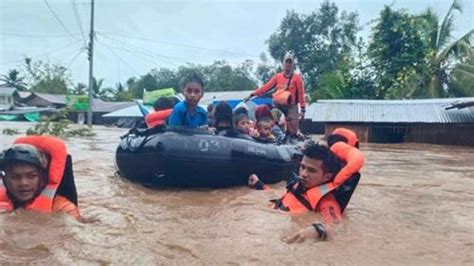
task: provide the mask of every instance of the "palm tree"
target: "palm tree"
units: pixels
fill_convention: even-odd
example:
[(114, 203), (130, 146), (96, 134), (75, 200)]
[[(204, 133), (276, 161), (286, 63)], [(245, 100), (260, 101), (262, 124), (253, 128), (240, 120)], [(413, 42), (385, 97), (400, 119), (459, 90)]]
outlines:
[(98, 98), (105, 101), (108, 101), (113, 93), (113, 89), (111, 88), (102, 88), (103, 83), (104, 79), (103, 78), (99, 79), (96, 79), (94, 76), (93, 78), (92, 91), (92, 95), (94, 98)]
[(84, 83), (79, 83), (81, 82), (78, 83), (73, 87), (72, 92), (74, 95), (86, 95), (86, 91), (87, 87)]
[(25, 78), (21, 76), (20, 77), (20, 72), (15, 69), (11, 70), (10, 70), (7, 75), (3, 75), (0, 77), (0, 81), (1, 81), (5, 82), (7, 86), (14, 87), (20, 91), (26, 91), (26, 85), (27, 85), (24, 81)]
[(125, 88), (121, 82), (119, 82), (118, 84), (117, 82), (115, 89), (113, 90), (114, 96), (113, 95), (114, 101), (131, 101), (132, 99), (132, 95), (130, 91)]
[(474, 97), (474, 48), (471, 48), (470, 55), (469, 57), (457, 64), (455, 66), (452, 71), (452, 77), (450, 81), (450, 90), (451, 96), (458, 97)]
[(423, 88), (425, 96), (432, 97), (439, 97), (448, 96), (449, 83), (451, 74), (452, 65), (462, 59), (470, 56), (471, 38), (474, 33), (474, 29), (470, 30), (460, 38), (451, 42), (452, 36), (452, 32), (454, 28), (454, 11), (462, 13), (462, 7), (458, 0), (454, 0), (446, 15), (440, 23), (440, 18), (435, 14), (431, 8), (427, 9), (421, 16), (425, 23), (425, 31), (430, 49), (427, 59), (428, 63), (428, 68), (423, 79), (425, 88)]

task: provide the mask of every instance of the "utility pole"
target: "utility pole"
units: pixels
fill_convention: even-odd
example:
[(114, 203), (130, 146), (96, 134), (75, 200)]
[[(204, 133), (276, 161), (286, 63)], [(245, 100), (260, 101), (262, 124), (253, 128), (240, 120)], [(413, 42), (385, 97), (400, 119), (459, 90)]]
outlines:
[(89, 127), (92, 127), (92, 109), (93, 101), (92, 97), (93, 75), (93, 51), (94, 29), (94, 0), (91, 0), (91, 15), (90, 36), (90, 40), (88, 49), (89, 71), (89, 78), (88, 99), (88, 105), (87, 122)]

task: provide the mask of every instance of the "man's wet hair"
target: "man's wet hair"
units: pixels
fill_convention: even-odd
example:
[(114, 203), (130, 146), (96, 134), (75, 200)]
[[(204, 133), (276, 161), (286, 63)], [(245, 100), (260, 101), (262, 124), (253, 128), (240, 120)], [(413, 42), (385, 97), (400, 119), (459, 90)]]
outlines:
[(345, 143), (348, 143), (348, 139), (343, 136), (338, 134), (332, 134), (328, 136), (327, 141), (328, 146), (330, 147), (336, 143), (341, 141)]
[[(336, 143), (341, 141), (347, 144), (348, 144), (348, 139), (343, 136), (339, 134), (332, 134), (328, 136), (327, 141), (328, 146), (330, 147)], [(359, 149), (359, 141), (357, 141), (355, 145), (355, 148)]]
[(196, 72), (192, 73), (183, 78), (181, 82), (181, 88), (184, 89), (188, 83), (194, 82), (198, 84), (203, 88), (204, 88), (204, 79), (202, 75), (199, 73)]
[(168, 109), (172, 109), (176, 103), (175, 102), (172, 98), (166, 97), (161, 97), (157, 99), (154, 104), (153, 107), (155, 111), (159, 111)]
[(340, 169), (340, 166), (338, 161), (334, 154), (330, 150), (327, 146), (318, 143), (313, 141), (309, 141), (305, 143), (303, 150), (303, 156), (306, 156), (312, 159), (318, 160), (322, 160), (322, 168), (325, 173), (331, 173), (335, 175)]

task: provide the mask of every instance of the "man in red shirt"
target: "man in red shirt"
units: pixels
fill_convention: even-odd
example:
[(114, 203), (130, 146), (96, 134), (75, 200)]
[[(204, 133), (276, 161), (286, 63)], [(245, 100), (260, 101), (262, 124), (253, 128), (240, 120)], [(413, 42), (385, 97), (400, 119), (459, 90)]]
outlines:
[[(286, 117), (288, 126), (288, 133), (294, 136), (300, 134), (299, 129), (299, 120), (304, 116), (305, 110), (305, 94), (303, 80), (300, 74), (294, 73), (294, 64), (295, 59), (291, 53), (287, 53), (283, 60), (283, 72), (277, 73), (265, 84), (259, 88), (257, 88), (254, 92), (243, 100), (246, 101), (255, 96), (260, 96), (272, 89), (275, 88), (273, 98), (275, 106), (283, 111)], [(283, 103), (281, 99), (284, 94), (285, 96)], [(283, 93), (283, 91), (287, 91), (289, 93)], [(300, 110), (298, 110), (298, 105), (299, 103)], [(289, 95), (288, 99), (285, 95)]]

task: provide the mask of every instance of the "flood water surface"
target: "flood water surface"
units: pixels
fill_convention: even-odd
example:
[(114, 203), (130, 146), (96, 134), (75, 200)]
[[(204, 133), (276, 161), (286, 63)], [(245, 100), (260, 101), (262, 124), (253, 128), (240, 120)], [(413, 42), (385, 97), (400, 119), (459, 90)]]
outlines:
[[(243, 187), (214, 190), (198, 189), (148, 189), (115, 176), (114, 153), (120, 137), (126, 130), (96, 126), (97, 136), (92, 138), (72, 138), (65, 140), (69, 151), (73, 158), (76, 182), (81, 212), (88, 222), (80, 222), (61, 214), (39, 214), (22, 211), (0, 215), (0, 263), (79, 264), (284, 264), (352, 264), (367, 265), (396, 264), (474, 264), (474, 148), (417, 144), (363, 144), (361, 148), (367, 158), (360, 183), (345, 213), (345, 222), (336, 228), (333, 237), (327, 242), (306, 241), (300, 244), (287, 244), (281, 239), (321, 218), (316, 213), (301, 217), (292, 217), (269, 209), (267, 201), (284, 193), (284, 183), (276, 184), (271, 191), (256, 191)], [(0, 131), (6, 128), (19, 128), (23, 133), (30, 124), (22, 123), (0, 122)], [(8, 147), (17, 136), (0, 135), (0, 149)]]

